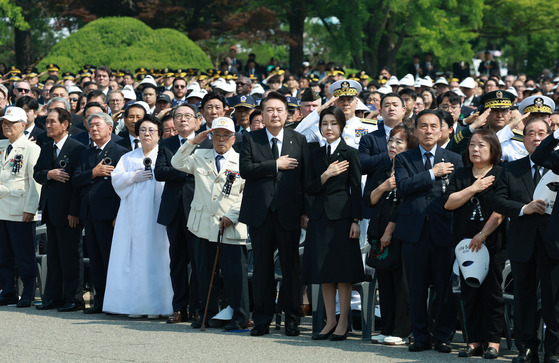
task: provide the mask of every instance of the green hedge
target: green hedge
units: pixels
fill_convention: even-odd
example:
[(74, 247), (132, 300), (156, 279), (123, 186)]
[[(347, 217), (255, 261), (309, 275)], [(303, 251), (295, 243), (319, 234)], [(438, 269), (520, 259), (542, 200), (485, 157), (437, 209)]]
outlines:
[(184, 34), (172, 29), (153, 29), (137, 19), (125, 17), (109, 17), (95, 20), (56, 44), (45, 58), (39, 63), (38, 69), (43, 72), (47, 64), (54, 63), (61, 67), (62, 72), (67, 71), (78, 72), (86, 63), (98, 66), (103, 64), (115, 69), (129, 69), (133, 72), (136, 68), (143, 67), (157, 69), (168, 67), (174, 69), (197, 68), (202, 69), (213, 68), (211, 61), (201, 49)]

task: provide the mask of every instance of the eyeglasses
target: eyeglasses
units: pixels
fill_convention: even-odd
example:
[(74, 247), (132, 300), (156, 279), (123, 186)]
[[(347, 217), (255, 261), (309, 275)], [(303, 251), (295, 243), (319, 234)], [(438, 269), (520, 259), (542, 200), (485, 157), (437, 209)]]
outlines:
[(29, 93), (30, 91), (30, 89), (18, 88), (16, 88), (18, 92), (23, 93)]
[(446, 111), (450, 109), (455, 111), (460, 109), (460, 106), (458, 105), (452, 105), (452, 106), (445, 104), (441, 104), (440, 107), (441, 109)]
[(186, 85), (174, 85), (174, 88), (178, 88), (183, 89), (181, 88), (186, 88)]
[(77, 102), (78, 100), (78, 98), (69, 98), (69, 101), (72, 102)]
[(151, 129), (141, 128), (139, 130), (140, 133), (146, 133), (153, 134), (157, 132), (157, 130), (155, 129), (149, 128)]
[(212, 133), (212, 137), (217, 139), (221, 139), (225, 140), (233, 136), (233, 134), (218, 134)]
[(188, 121), (189, 121), (195, 118), (195, 115), (191, 114), (175, 114), (174, 116), (174, 120), (180, 120), (184, 119)]

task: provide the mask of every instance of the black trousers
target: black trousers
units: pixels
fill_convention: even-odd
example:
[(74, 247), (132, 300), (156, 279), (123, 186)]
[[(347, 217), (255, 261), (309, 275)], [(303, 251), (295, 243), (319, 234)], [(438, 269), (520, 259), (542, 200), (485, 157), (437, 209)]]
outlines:
[(286, 230), (281, 225), (276, 212), (269, 211), (263, 226), (257, 227), (248, 227), (251, 239), (254, 263), (253, 278), (253, 298), (254, 302), (253, 319), (255, 325), (268, 326), (271, 322), (276, 311), (275, 305), (276, 293), (276, 287), (274, 269), (274, 251), (278, 250), (282, 273), (282, 282), (278, 302), (285, 313), (286, 322), (293, 321), (298, 323), (301, 315), (301, 289), (299, 248), (300, 229), (292, 230)]
[(81, 237), (83, 227), (80, 225), (74, 228), (68, 226), (62, 227), (58, 227), (47, 221), (47, 274), (44, 299), (47, 301), (52, 301), (56, 303), (83, 303), (83, 255)]
[[(173, 290), (173, 311), (181, 311), (184, 315), (187, 311), (187, 306), (190, 305), (190, 312), (192, 315), (200, 309), (200, 299), (198, 283), (197, 270), (195, 258), (195, 241), (196, 237), (186, 227), (187, 221), (181, 204), (175, 216), (171, 222), (167, 227), (167, 235), (169, 239), (170, 269), (171, 279)], [(188, 269), (189, 262), (191, 266), (191, 275), (189, 284)]]
[[(221, 270), (221, 274), (223, 282), (223, 309), (228, 305), (235, 311), (232, 320), (243, 326), (248, 325), (249, 314), (248, 275), (246, 245), (237, 245), (221, 244), (218, 259), (218, 264), (209, 301), (208, 310), (208, 320), (213, 316), (219, 312), (218, 302), (220, 294), (219, 270)], [(208, 293), (218, 244), (204, 239), (198, 239), (198, 259), (197, 263), (200, 289), (199, 293), (202, 298), (202, 305), (205, 309), (206, 300)]]
[(461, 297), (464, 304), (466, 328), (468, 333), (469, 343), (484, 342), (500, 343), (505, 324), (504, 315), (504, 302), (502, 290), (502, 273), (504, 268), (506, 257), (505, 250), (490, 254), (490, 262), (487, 276), (479, 288), (470, 287), (465, 282), (461, 273), (460, 275), (461, 283)]
[(386, 336), (390, 335), (403, 338), (408, 337), (411, 331), (409, 313), (409, 300), (407, 279), (405, 273), (405, 269), (402, 264), (399, 269), (391, 270), (376, 270), (376, 274), (380, 298), (380, 307), (382, 323), (381, 334)]
[(2, 297), (13, 295), (17, 296), (16, 275), (16, 270), (23, 283), (22, 299), (33, 299), (35, 295), (36, 285), (36, 268), (35, 245), (33, 238), (35, 222), (20, 222), (0, 220), (0, 285), (2, 289)]
[(538, 310), (537, 288), (539, 279), (541, 287), (541, 315), (546, 326), (544, 346), (546, 355), (559, 355), (559, 261), (551, 259), (547, 254), (542, 237), (538, 231), (533, 253), (528, 262), (521, 262), (511, 261), (514, 292), (514, 311), (519, 313), (514, 314), (515, 338), (515, 344), (518, 350), (533, 349), (537, 351), (540, 341), (537, 334), (540, 322), (540, 314)]
[(91, 268), (93, 272), (93, 283), (95, 291), (94, 301), (94, 305), (101, 307), (103, 305), (109, 259), (114, 229), (112, 224), (113, 220), (93, 220), (89, 215), (86, 220), (85, 227), (87, 238), (87, 244), (89, 255)]
[(426, 220), (418, 243), (402, 242), (402, 251), (408, 282), (410, 305), (410, 317), (413, 336), (415, 341), (424, 344), (430, 344), (429, 321), (429, 314), (427, 306), (428, 293), (430, 285), (432, 285), (436, 296), (432, 310), (434, 315), (431, 320), (435, 320), (433, 334), (436, 342), (450, 342), (455, 331), (456, 310), (452, 295), (450, 279), (452, 270), (453, 252), (452, 246), (440, 246), (434, 245), (429, 226)]

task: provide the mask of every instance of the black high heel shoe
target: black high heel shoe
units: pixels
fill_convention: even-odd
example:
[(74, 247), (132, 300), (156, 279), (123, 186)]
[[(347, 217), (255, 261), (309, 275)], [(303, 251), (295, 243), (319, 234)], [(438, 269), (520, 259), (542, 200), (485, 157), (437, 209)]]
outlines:
[(327, 340), (332, 335), (336, 328), (336, 326), (334, 326), (330, 331), (324, 334), (317, 333), (312, 335), (312, 340)]
[(329, 338), (327, 338), (331, 341), (342, 341), (346, 339), (349, 331), (349, 324), (348, 326), (345, 333), (342, 335), (331, 334)]

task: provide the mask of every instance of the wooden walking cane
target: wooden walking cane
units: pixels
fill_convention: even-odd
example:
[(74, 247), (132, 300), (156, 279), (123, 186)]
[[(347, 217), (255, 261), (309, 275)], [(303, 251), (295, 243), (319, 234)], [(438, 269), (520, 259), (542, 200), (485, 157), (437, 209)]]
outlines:
[[(213, 269), (208, 292), (202, 323), (200, 330), (205, 332), (206, 328), (206, 319), (208, 310), (209, 302), (213, 285), (213, 283), (217, 266), (220, 249), (220, 248), (222, 241), (222, 235), (221, 226), (220, 226), (218, 234), (216, 254)], [(221, 222), (221, 217), (220, 220)]]

